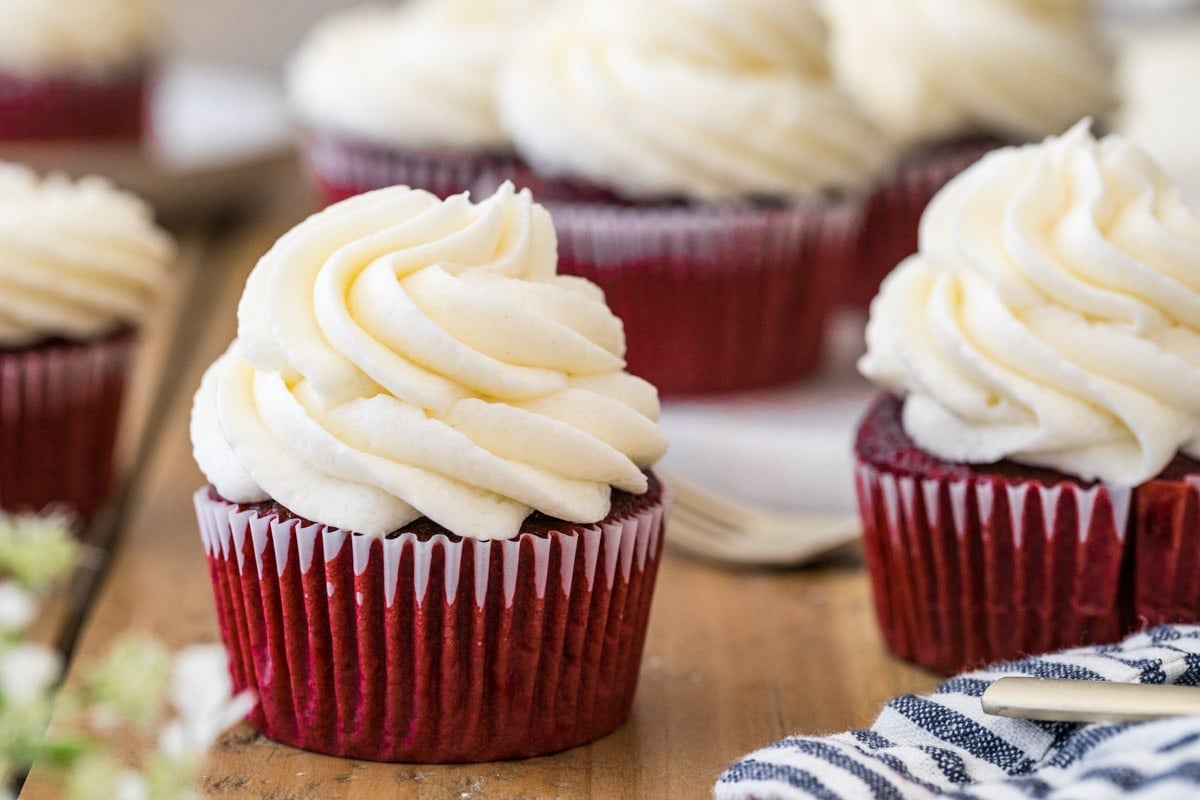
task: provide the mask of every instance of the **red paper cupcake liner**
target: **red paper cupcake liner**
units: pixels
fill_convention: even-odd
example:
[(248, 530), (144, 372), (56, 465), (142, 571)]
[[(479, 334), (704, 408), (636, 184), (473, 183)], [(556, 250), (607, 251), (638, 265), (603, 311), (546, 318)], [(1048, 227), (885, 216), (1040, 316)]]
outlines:
[(744, 206), (663, 207), (549, 203), (558, 236), (560, 273), (580, 275), (601, 286), (611, 309), (625, 323), (628, 370), (650, 381), (664, 394), (675, 395), (738, 390), (783, 383), (809, 374), (820, 362), (825, 322), (833, 304), (837, 283), (855, 246), (859, 213), (852, 203), (762, 207)]
[(857, 465), (857, 487), (867, 563), (873, 582), (876, 613), (887, 643), (899, 656), (948, 675), (979, 664), (1078, 645), (1116, 641), (1130, 629), (1122, 607), (1121, 576), (1131, 492), (1103, 486), (1087, 488), (1067, 483), (1046, 486), (1035, 481), (1016, 483), (993, 476), (955, 480), (892, 474), (860, 460)]
[(844, 272), (840, 295), (841, 305), (866, 310), (883, 280), (902, 260), (917, 251), (920, 219), (927, 205), (941, 188), (953, 178), (988, 152), (1003, 145), (998, 140), (984, 139), (945, 145), (933, 151), (913, 156), (899, 164), (888, 180), (877, 187), (869, 198), (855, 264)]
[(1138, 624), (1146, 626), (1173, 623), (1188, 623), (1200, 621), (1200, 474), (1192, 473), (1157, 479), (1135, 488), (1133, 528), (1135, 541), (1133, 565), (1133, 605)]
[(41, 510), (50, 506), (68, 509), (85, 521), (107, 500), (114, 481), (114, 452), (126, 381), (133, 358), (135, 335), (123, 332), (98, 341), (82, 343), (54, 342), (0, 353), (0, 506), (7, 510)]
[(482, 174), (493, 171), (503, 173), (514, 160), (510, 155), (444, 153), (398, 149), (318, 131), (309, 131), (303, 137), (303, 150), (306, 166), (323, 201), (330, 204), (367, 191), (394, 185), (404, 185), (429, 191), (443, 198), (469, 190)]
[(634, 508), (627, 516), (541, 535), (526, 533), (513, 540), (479, 541), (406, 533), (381, 540), (231, 504), (205, 488), (194, 496), (233, 682), (237, 690), (254, 689), (260, 700), (249, 721), (271, 739), (312, 751), (370, 760), (445, 763), (487, 761), (551, 753), (592, 741), (612, 731), (626, 718), (634, 695), (664, 527), (664, 497)]
[(0, 141), (86, 140), (107, 141), (136, 141), (142, 139), (147, 126), (150, 77), (146, 69), (137, 69), (110, 76), (92, 77), (32, 78), (0, 72)]

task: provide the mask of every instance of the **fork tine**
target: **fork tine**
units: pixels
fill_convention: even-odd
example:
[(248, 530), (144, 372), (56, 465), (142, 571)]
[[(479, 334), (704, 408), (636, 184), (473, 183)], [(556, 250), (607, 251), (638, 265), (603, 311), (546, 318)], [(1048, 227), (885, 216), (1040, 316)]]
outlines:
[(687, 481), (668, 475), (674, 494), (671, 518), (677, 525), (668, 540), (689, 552), (728, 563), (763, 565), (797, 564), (813, 559), (840, 547), (859, 536), (857, 521), (844, 515), (780, 513), (764, 511), (704, 490)]

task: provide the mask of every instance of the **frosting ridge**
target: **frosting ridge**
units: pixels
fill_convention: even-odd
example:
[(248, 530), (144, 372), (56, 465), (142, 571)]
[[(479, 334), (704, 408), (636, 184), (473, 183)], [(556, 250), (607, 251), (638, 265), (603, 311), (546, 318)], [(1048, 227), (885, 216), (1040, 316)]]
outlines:
[(532, 509), (572, 522), (596, 522), (608, 514), (611, 487), (639, 494), (648, 486), (642, 469), (660, 458), (666, 444), (657, 428), (658, 402), (654, 387), (623, 371), (624, 331), (596, 286), (580, 278), (556, 275), (556, 242), (549, 214), (507, 183), (491, 198), (474, 205), (465, 194), (441, 201), (424, 191), (395, 186), (349, 199), (314, 215), (281, 238), (250, 274), (239, 308), (239, 338), (206, 374), (193, 408), (192, 435), (196, 460), (224, 498), (238, 503), (273, 499), (303, 517), (362, 533), (382, 536), (423, 515), (461, 535), (483, 539), (513, 537)]
[(995, 151), (952, 181), (930, 204), (921, 223), (920, 250), (889, 275), (872, 305), (862, 372), (877, 383), (906, 393), (904, 426), (917, 445), (945, 459), (980, 463), (1006, 458), (1121, 485), (1136, 485), (1158, 474), (1178, 451), (1200, 456), (1200, 218), (1156, 165), (1131, 142), (1114, 136), (1095, 141), (1084, 121), (1064, 135), (1037, 145)]

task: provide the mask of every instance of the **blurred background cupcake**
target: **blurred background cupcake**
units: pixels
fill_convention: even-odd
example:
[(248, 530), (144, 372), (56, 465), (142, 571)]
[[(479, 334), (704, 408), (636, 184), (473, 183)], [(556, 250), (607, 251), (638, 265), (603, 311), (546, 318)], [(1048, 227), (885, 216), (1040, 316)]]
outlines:
[(561, 3), (510, 49), (500, 71), (497, 93), (499, 117), (526, 165), (519, 178), (550, 206), (559, 235), (561, 270), (596, 281), (627, 328), (629, 368), (671, 394), (737, 390), (785, 382), (810, 372), (819, 360), (823, 328), (836, 285), (857, 240), (858, 194), (886, 163), (890, 151), (884, 137), (829, 80), (824, 25), (812, 3), (794, 1), (644, 3), (632, 0)]
[(943, 672), (1073, 645), (1114, 641), (1138, 626), (1200, 620), (1200, 561), (1195, 557), (1200, 445), (1200, 217), (1166, 176), (1133, 142), (1113, 135), (1097, 142), (1085, 122), (1042, 144), (993, 151), (950, 182), (933, 200), (922, 219), (920, 250), (889, 275), (872, 306), (862, 373), (892, 392), (875, 403), (859, 429), (856, 445), (858, 489), (866, 553), (884, 638), (899, 655)]
[(1103, 115), (1114, 107), (1116, 92), (1111, 51), (1099, 29), (1101, 5), (1092, 0), (827, 0), (822, 7), (830, 23), (830, 54), (836, 83), (851, 95), (862, 111), (903, 148), (900, 160), (872, 195), (855, 268), (847, 272), (842, 298), (851, 305), (864, 308), (883, 278), (899, 261), (916, 251), (918, 222), (925, 205), (946, 181), (989, 150), (1005, 144), (1037, 141), (1066, 129), (1082, 117)]
[(171, 238), (154, 225), (148, 206), (95, 177), (75, 182), (53, 175), (43, 180), (24, 167), (0, 162), (0, 506), (9, 511), (61, 507), (86, 520), (106, 499), (112, 487), (114, 447), (126, 383), (133, 356), (137, 326), (150, 307), (167, 274), (174, 250)]
[(495, 118), (492, 86), (501, 51), (516, 29), (539, 4), (536, 0), (415, 0), (396, 6), (359, 6), (326, 18), (310, 32), (286, 71), (289, 102), (299, 122), (307, 167), (327, 202), (371, 189), (399, 184), (425, 189), (443, 197), (469, 189), (482, 171), (511, 162), (511, 144)]
[(162, 31), (157, 0), (12, 0), (0, 4), (0, 141), (96, 140), (137, 142), (146, 131), (147, 107)]

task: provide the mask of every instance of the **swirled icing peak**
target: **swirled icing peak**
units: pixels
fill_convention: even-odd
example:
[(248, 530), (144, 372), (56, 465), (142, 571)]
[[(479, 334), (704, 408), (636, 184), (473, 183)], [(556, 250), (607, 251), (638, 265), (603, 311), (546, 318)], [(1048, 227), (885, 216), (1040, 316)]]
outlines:
[(1179, 450), (1200, 457), (1200, 218), (1152, 161), (1130, 141), (1114, 136), (1096, 142), (1083, 122), (1064, 135), (1038, 145), (995, 151), (952, 181), (932, 202), (921, 221), (920, 250), (889, 275), (872, 306), (861, 372), (880, 384), (907, 393), (903, 420), (906, 431), (923, 448), (945, 459), (977, 463), (1008, 459), (1121, 485), (1136, 485), (1158, 474)]
[(1096, 30), (1093, 0), (826, 0), (824, 7), (831, 26), (830, 54), (836, 78), (872, 118), (896, 139), (910, 143), (982, 133), (1033, 141), (1061, 131), (1085, 115), (1103, 113), (1114, 103), (1110, 57)]
[(21, 75), (99, 73), (135, 65), (153, 53), (161, 36), (161, 22), (157, 0), (6, 0), (0, 3), (0, 71)]
[(865, 182), (890, 155), (884, 138), (829, 80), (824, 50), (825, 27), (811, 0), (659, 0), (582, 0), (563, 4), (530, 29), (506, 55), (497, 82), (497, 105), (500, 118), (524, 158), (544, 175), (581, 177), (630, 197), (684, 197), (707, 200), (761, 196), (792, 197)]
[(597, 287), (584, 279), (556, 274), (556, 239), (550, 216), (529, 195), (504, 184), (493, 197), (474, 205), (465, 194), (442, 201), (427, 192), (395, 186), (352, 198), (310, 217), (280, 239), (251, 272), (239, 308), (239, 336), (227, 353), (210, 368), (195, 399), (192, 423), (193, 450), (202, 470), (224, 497), (235, 502), (276, 501), (305, 518), (362, 533), (384, 535), (423, 515), (464, 537), (512, 538), (532, 509), (571, 522), (594, 523), (609, 514), (611, 487), (639, 494), (648, 486), (643, 470), (661, 456), (666, 444), (657, 427), (658, 395), (651, 385), (623, 371), (624, 332)]
[(288, 67), (287, 82), (290, 101), (297, 115), (307, 124), (388, 145), (470, 151), (511, 149), (507, 135), (501, 129), (494, 113), (494, 76), (503, 46), (537, 3), (533, 0), (415, 0), (396, 7), (364, 6), (342, 11), (322, 21), (311, 32)]
[(154, 225), (150, 208), (135, 196), (115, 189), (106, 181), (93, 177), (74, 182), (59, 174), (42, 179), (24, 166), (0, 162), (0, 347), (14, 347), (53, 337), (88, 339), (143, 319), (167, 276), (174, 249), (170, 236)]

